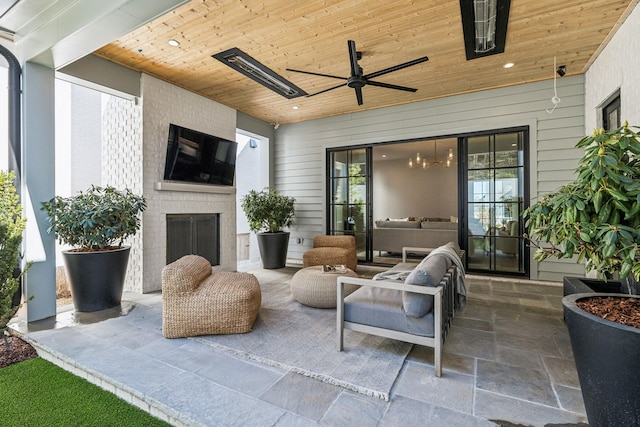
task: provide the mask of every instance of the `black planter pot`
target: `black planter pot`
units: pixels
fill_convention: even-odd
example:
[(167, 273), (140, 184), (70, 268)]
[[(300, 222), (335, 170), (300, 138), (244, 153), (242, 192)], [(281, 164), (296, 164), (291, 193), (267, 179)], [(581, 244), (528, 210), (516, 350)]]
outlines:
[(129, 256), (130, 247), (124, 247), (116, 250), (93, 252), (85, 252), (63, 251), (63, 257), (66, 269), (66, 275), (71, 291), (75, 310), (81, 312), (92, 312), (118, 306), (121, 302)]
[(601, 296), (612, 296), (624, 298), (638, 298), (638, 296), (624, 295), (617, 293), (581, 293), (565, 296), (562, 301), (565, 319), (568, 329), (589, 425), (593, 427), (603, 426), (640, 426), (640, 382), (635, 374), (640, 371), (640, 329), (635, 328), (608, 321), (584, 311), (576, 305), (576, 301), (586, 297)]
[(623, 293), (622, 285), (619, 280), (609, 280), (605, 282), (604, 280), (593, 279), (578, 277), (563, 277), (563, 286), (564, 296), (579, 293)]
[(277, 269), (285, 267), (290, 233), (288, 232), (277, 232), (273, 233), (258, 233), (257, 238), (260, 254), (264, 269)]

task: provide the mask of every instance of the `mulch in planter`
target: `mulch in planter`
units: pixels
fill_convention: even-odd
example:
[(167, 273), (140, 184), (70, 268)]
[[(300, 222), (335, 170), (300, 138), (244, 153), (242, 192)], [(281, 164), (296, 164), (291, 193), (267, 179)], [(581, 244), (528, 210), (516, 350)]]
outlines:
[(604, 319), (640, 329), (640, 298), (610, 297), (589, 297), (577, 301), (575, 305), (592, 314), (600, 317)]
[(38, 352), (29, 344), (20, 338), (12, 336), (7, 337), (9, 344), (9, 350), (6, 349), (4, 341), (0, 335), (0, 368), (6, 367), (6, 366), (36, 357)]

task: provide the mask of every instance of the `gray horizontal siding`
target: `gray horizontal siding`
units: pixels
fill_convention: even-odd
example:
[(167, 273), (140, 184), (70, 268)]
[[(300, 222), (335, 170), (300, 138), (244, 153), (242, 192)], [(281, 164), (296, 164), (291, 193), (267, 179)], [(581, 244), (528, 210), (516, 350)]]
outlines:
[[(276, 132), (274, 160), (274, 183), (278, 190), (297, 199), (297, 211), (291, 237), (304, 237), (304, 244), (290, 247), (289, 258), (301, 259), (303, 252), (312, 246), (312, 236), (325, 233), (325, 154), (327, 148), (363, 145), (520, 126), (530, 126), (531, 194), (533, 198), (545, 192), (551, 191), (572, 179), (581, 151), (574, 146), (583, 135), (584, 123), (584, 80), (581, 75), (557, 80), (558, 94), (562, 101), (551, 115), (546, 110), (552, 107), (553, 86), (552, 80), (472, 93), (286, 125), (281, 125)], [(534, 263), (532, 278), (547, 280), (561, 280), (562, 275), (575, 273), (581, 267), (569, 262), (548, 261), (538, 265)]]
[(569, 163), (574, 163), (576, 168), (578, 164), (578, 159), (582, 156), (583, 150), (575, 148), (571, 149), (549, 149), (542, 151), (538, 151), (538, 159), (540, 167), (544, 166), (541, 162), (554, 161), (569, 161)]
[(585, 277), (585, 268), (583, 264), (578, 264), (572, 260), (548, 260), (541, 264), (545, 268), (540, 270), (538, 277), (539, 280), (552, 281), (561, 281), (563, 276), (578, 276)]

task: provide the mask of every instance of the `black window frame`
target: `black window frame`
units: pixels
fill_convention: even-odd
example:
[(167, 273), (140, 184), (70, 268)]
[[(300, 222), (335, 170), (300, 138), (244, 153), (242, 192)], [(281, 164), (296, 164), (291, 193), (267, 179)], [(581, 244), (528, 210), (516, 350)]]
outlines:
[[(611, 130), (615, 130), (621, 126), (621, 104), (620, 93), (618, 92), (607, 100), (601, 110), (602, 114), (602, 127), (607, 131)], [(611, 115), (615, 112), (616, 114), (616, 123), (612, 125), (610, 122)]]

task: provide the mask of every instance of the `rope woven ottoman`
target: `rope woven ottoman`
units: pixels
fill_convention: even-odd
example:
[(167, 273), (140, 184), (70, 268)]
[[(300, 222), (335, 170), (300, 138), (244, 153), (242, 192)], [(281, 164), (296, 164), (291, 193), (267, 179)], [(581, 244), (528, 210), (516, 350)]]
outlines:
[(213, 272), (210, 263), (205, 258), (195, 255), (187, 255), (166, 266), (162, 273), (162, 291), (163, 307), (162, 330), (165, 338), (173, 338), (215, 334), (233, 334), (250, 332), (258, 313), (261, 302), (261, 292), (259, 283), (255, 276), (248, 273), (226, 272)]
[[(322, 271), (323, 265), (306, 267), (296, 272), (290, 282), (291, 291), (295, 300), (305, 305), (318, 308), (335, 308), (337, 296), (337, 277), (342, 276), (357, 277), (356, 273), (349, 269), (344, 273), (331, 273)], [(345, 296), (357, 290), (360, 286), (352, 285), (345, 285)]]

